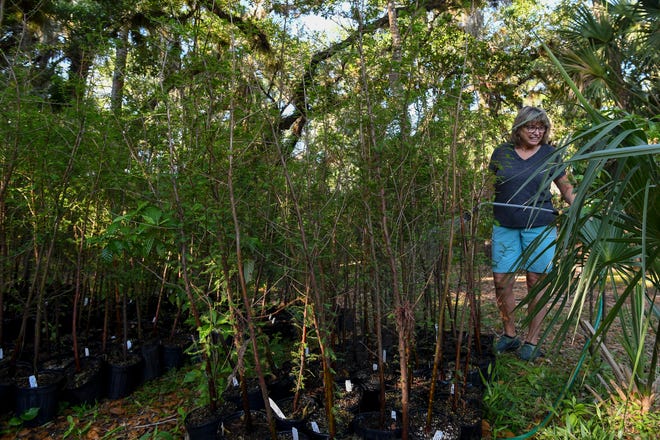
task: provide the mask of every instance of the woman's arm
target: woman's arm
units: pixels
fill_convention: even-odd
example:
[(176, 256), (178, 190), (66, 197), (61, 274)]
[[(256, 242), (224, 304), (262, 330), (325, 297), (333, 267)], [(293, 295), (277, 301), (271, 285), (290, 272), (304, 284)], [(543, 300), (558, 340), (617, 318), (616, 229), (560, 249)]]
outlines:
[(574, 188), (568, 179), (567, 175), (563, 175), (554, 181), (558, 188), (562, 196), (566, 202), (570, 205), (572, 205), (575, 197), (574, 192)]

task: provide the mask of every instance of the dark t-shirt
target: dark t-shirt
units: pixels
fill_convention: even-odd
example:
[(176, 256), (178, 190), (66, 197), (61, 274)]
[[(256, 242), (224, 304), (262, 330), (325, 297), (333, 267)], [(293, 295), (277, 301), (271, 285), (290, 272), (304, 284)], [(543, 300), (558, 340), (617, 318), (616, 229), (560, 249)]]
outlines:
[[(522, 159), (516, 152), (513, 144), (505, 143), (496, 148), (492, 154), (489, 166), (489, 170), (495, 174), (495, 204), (493, 209), (495, 220), (502, 226), (513, 228), (526, 228), (549, 225), (554, 219), (550, 188), (552, 180), (565, 175), (563, 166), (555, 152), (555, 148), (544, 143), (535, 154), (527, 159)], [(543, 208), (550, 211), (514, 206), (503, 206), (497, 204), (520, 205)]]

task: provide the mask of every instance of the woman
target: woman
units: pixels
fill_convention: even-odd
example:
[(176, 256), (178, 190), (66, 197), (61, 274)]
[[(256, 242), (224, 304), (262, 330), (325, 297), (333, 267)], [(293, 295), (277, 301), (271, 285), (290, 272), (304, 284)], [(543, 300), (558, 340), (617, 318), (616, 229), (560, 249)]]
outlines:
[[(551, 267), (555, 249), (556, 229), (548, 226), (554, 222), (555, 211), (552, 205), (550, 187), (551, 176), (562, 196), (571, 205), (574, 199), (573, 188), (553, 148), (548, 142), (551, 125), (546, 112), (540, 108), (528, 106), (520, 110), (513, 123), (510, 141), (496, 148), (491, 157), (489, 168), (495, 175), (494, 224), (492, 238), (492, 264), (497, 303), (503, 321), (504, 333), (494, 347), (498, 353), (517, 350), (521, 360), (532, 361), (543, 354), (537, 347), (545, 311), (533, 313), (538, 296), (528, 304), (529, 326), (524, 339), (518, 338), (513, 313), (516, 303), (513, 289), (516, 272), (521, 268), (525, 268), (528, 293)], [(524, 253), (530, 257), (522, 261), (521, 257)], [(533, 242), (534, 250), (526, 251)]]

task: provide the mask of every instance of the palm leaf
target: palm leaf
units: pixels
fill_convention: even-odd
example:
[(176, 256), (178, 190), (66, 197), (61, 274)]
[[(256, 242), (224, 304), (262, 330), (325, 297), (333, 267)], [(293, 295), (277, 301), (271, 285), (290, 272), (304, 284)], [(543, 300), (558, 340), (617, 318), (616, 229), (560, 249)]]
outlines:
[[(576, 135), (568, 144), (578, 146), (576, 153), (565, 162), (583, 166), (583, 175), (572, 207), (558, 220), (559, 230), (555, 264), (550, 274), (542, 280), (523, 302), (528, 303), (544, 289), (537, 307), (547, 306), (549, 310), (549, 324), (544, 337), (552, 334), (555, 347), (563, 342), (572, 327), (577, 331), (580, 320), (592, 320), (594, 329), (593, 338), (604, 341), (615, 321), (621, 324), (622, 342), (626, 348), (623, 370), (631, 372), (626, 376), (628, 383), (618, 383), (619, 389), (638, 390), (642, 399), (651, 399), (655, 394), (653, 387), (658, 375), (658, 348), (660, 340), (657, 332), (653, 333), (653, 325), (658, 322), (658, 309), (655, 303), (660, 277), (657, 258), (660, 251), (660, 197), (657, 184), (660, 179), (657, 161), (660, 145), (649, 145), (644, 129), (645, 122), (631, 116), (610, 119), (591, 106), (559, 62), (546, 46), (548, 54), (590, 117), (592, 125)], [(650, 337), (651, 357), (644, 351)], [(609, 298), (612, 304), (607, 310), (603, 307)], [(654, 286), (653, 292), (649, 292), (648, 281)]]

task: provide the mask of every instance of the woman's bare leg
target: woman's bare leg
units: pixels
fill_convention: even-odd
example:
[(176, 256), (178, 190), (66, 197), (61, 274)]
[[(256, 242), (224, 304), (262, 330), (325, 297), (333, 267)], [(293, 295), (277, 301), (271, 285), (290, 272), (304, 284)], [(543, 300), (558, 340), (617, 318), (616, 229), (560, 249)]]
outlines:
[[(528, 305), (528, 317), (530, 320), (528, 331), (525, 341), (537, 346), (540, 335), (542, 326), (542, 322), (546, 314), (545, 307), (537, 313), (533, 315), (533, 311), (538, 301), (544, 292), (540, 291), (536, 296)], [(545, 275), (543, 274), (532, 272), (527, 272), (526, 277), (526, 281), (528, 292), (530, 292), (536, 283), (542, 279)]]
[(515, 273), (493, 273), (496, 295), (496, 301), (503, 322), (504, 332), (505, 335), (512, 337), (516, 336), (515, 320), (513, 312), (516, 306), (516, 301), (513, 289), (515, 278)]

